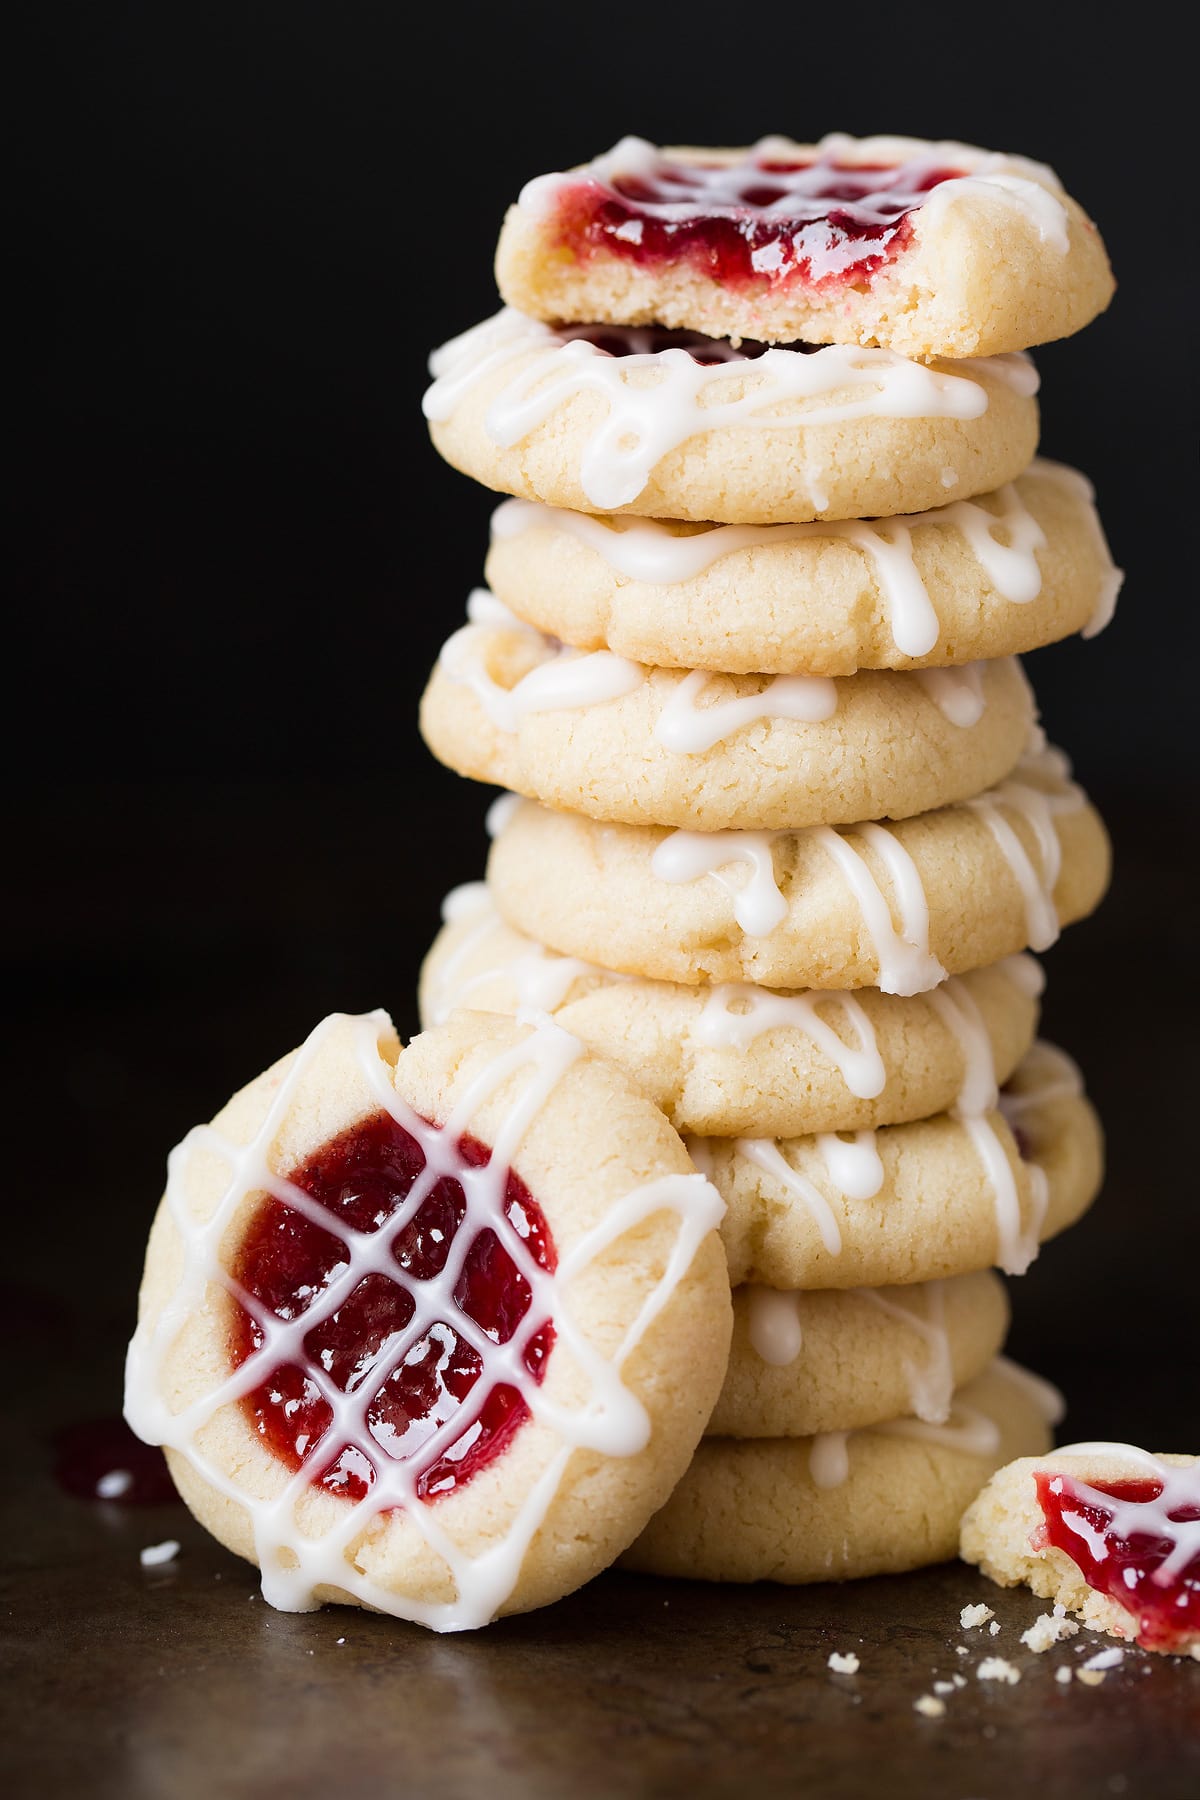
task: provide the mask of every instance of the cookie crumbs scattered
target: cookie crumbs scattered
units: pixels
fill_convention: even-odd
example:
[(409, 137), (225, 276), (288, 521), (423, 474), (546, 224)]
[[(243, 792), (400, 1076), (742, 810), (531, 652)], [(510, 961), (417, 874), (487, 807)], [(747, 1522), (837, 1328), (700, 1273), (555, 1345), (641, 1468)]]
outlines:
[(167, 1564), (177, 1556), (180, 1550), (180, 1543), (176, 1540), (166, 1540), (160, 1543), (143, 1547), (140, 1552), (140, 1563), (143, 1568), (150, 1568)]
[(958, 1674), (952, 1676), (953, 1685), (957, 1689), (961, 1689), (967, 1687), (967, 1682), (965, 1677)]
[(1020, 1671), (1012, 1664), (1002, 1657), (990, 1657), (981, 1661), (976, 1670), (977, 1678), (982, 1681), (999, 1681), (1012, 1685), (1017, 1684), (1021, 1679)]
[(954, 1681), (940, 1680), (933, 1683), (933, 1691), (935, 1695), (943, 1696), (952, 1694), (956, 1691)]
[(994, 1637), (999, 1634), (1001, 1627), (998, 1621), (993, 1620), (989, 1626), (989, 1634)]
[(828, 1659), (828, 1667), (833, 1671), (840, 1674), (852, 1675), (858, 1672), (860, 1668), (860, 1661), (857, 1655), (852, 1652), (844, 1654), (833, 1652)]
[(921, 1695), (913, 1704), (915, 1711), (925, 1717), (932, 1718), (942, 1718), (947, 1711), (945, 1701), (931, 1694)]
[(1055, 1672), (1055, 1678), (1058, 1683), (1065, 1685), (1069, 1684), (1073, 1678), (1073, 1672), (1069, 1665), (1060, 1665)]
[(1083, 1666), (1075, 1671), (1075, 1679), (1088, 1686), (1097, 1687), (1105, 1681), (1107, 1672)]
[(1065, 1610), (1056, 1606), (1054, 1613), (1044, 1613), (1037, 1618), (1032, 1626), (1022, 1633), (1020, 1641), (1036, 1654), (1040, 1654), (1062, 1640), (1076, 1635), (1080, 1628), (1078, 1622), (1065, 1616)]
[(1125, 1654), (1123, 1649), (1116, 1646), (1099, 1651), (1084, 1663), (1083, 1668), (1088, 1671), (1105, 1671), (1118, 1667), (1123, 1663)]
[(963, 1607), (960, 1612), (960, 1624), (963, 1629), (973, 1629), (994, 1618), (993, 1610), (985, 1604), (980, 1603)]
[(341, 1637), (336, 1641), (337, 1645), (344, 1645), (346, 1641), (344, 1637)]
[(97, 1497), (103, 1499), (116, 1499), (125, 1494), (132, 1485), (133, 1478), (130, 1471), (122, 1469), (115, 1469), (104, 1474), (97, 1480), (95, 1490)]
[(967, 1656), (971, 1653), (969, 1647), (965, 1645), (957, 1645), (955, 1648), (956, 1654), (960, 1656)]

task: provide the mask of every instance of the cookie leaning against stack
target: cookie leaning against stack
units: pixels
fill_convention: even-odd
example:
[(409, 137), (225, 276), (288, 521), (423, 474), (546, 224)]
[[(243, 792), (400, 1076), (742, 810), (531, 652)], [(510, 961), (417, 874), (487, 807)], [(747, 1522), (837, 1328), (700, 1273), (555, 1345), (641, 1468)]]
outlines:
[(1100, 1132), (1069, 1059), (1034, 1040), (1041, 971), (1027, 956), (1097, 905), (1108, 879), (1107, 837), (1062, 756), (1045, 748), (1015, 655), (1109, 619), (1118, 581), (1083, 477), (1035, 457), (1038, 424), (1030, 345), (1077, 330), (1109, 301), (1112, 280), (1096, 229), (1045, 167), (955, 144), (837, 137), (811, 147), (772, 138), (747, 151), (661, 150), (632, 138), (584, 169), (531, 182), (506, 220), (496, 264), (506, 310), (438, 351), (426, 411), (435, 444), (452, 464), (502, 492), (483, 591), (442, 653), (422, 705), (422, 730), (435, 755), (464, 775), (514, 790), (498, 813), (487, 884), (452, 895), (421, 984), (427, 1021), (460, 1006), (545, 1012), (622, 1065), (674, 1123), (726, 1202), (723, 1236), (734, 1294), (734, 1348), (706, 1440), (673, 1495), (625, 1558), (630, 1567), (717, 1579), (814, 1579), (913, 1566), (953, 1554), (962, 1510), (998, 1465), (1049, 1444), (1047, 1389), (998, 1356), (1009, 1315), (993, 1265), (1020, 1274), (1044, 1240), (1080, 1217), (1100, 1185)]

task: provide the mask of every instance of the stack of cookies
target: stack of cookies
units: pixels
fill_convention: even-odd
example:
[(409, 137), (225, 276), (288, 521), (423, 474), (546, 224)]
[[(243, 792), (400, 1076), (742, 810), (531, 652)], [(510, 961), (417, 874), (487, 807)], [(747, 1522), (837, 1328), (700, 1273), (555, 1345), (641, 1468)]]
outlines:
[(1107, 622), (1119, 586), (1084, 478), (1036, 457), (1037, 377), (1025, 349), (1076, 330), (1108, 303), (1113, 283), (1096, 229), (1046, 167), (956, 144), (834, 137), (812, 147), (772, 138), (747, 151), (663, 150), (631, 138), (583, 169), (531, 182), (506, 220), (496, 264), (506, 310), (438, 351), (426, 406), (435, 444), (451, 463), (502, 493), (483, 589), (443, 651), (421, 707), (425, 741), (450, 768), (510, 791), (493, 809), (488, 881), (453, 893), (421, 983), (427, 1024), (460, 1007), (545, 1013), (625, 1068), (665, 1112), (721, 1194), (736, 1327), (725, 1386), (692, 1468), (625, 1560), (633, 1568), (718, 1579), (816, 1579), (916, 1566), (954, 1553), (961, 1512), (996, 1467), (1048, 1447), (1052, 1393), (1000, 1356), (1009, 1310), (997, 1267), (1015, 1276), (1093, 1201), (1102, 1174), (1099, 1130), (1068, 1057), (1036, 1039), (1042, 950), (1101, 899), (1109, 873), (1106, 835), (1060, 752), (1046, 747), (1018, 653)]

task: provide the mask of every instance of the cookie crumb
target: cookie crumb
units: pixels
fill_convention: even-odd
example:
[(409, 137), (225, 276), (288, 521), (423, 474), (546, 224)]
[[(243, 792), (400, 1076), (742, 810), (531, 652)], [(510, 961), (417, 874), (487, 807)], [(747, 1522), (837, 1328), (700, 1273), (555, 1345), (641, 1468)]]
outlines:
[(932, 1718), (942, 1718), (946, 1712), (945, 1702), (931, 1694), (926, 1694), (918, 1698), (913, 1704), (915, 1711), (925, 1717)]
[(1022, 1633), (1020, 1641), (1035, 1653), (1041, 1654), (1057, 1642), (1076, 1635), (1080, 1628), (1078, 1622), (1065, 1616), (1065, 1610), (1057, 1606), (1053, 1614), (1047, 1613), (1040, 1615), (1028, 1629)]
[(1107, 1673), (1103, 1670), (1098, 1670), (1085, 1666), (1075, 1670), (1075, 1679), (1088, 1686), (1097, 1687), (1105, 1681)]
[(1119, 1647), (1110, 1647), (1096, 1653), (1084, 1663), (1083, 1668), (1089, 1671), (1104, 1671), (1118, 1667), (1123, 1663), (1125, 1652)]
[(989, 1626), (989, 1634), (994, 1637), (999, 1634), (1001, 1627), (998, 1621), (993, 1620)]
[(963, 1607), (960, 1612), (960, 1624), (963, 1629), (973, 1629), (994, 1618), (993, 1610), (985, 1604), (980, 1603)]
[(160, 1543), (143, 1547), (139, 1553), (141, 1566), (145, 1568), (157, 1567), (168, 1563), (176, 1557), (180, 1550), (180, 1544), (177, 1540), (169, 1539)]
[(1073, 1678), (1073, 1672), (1070, 1666), (1066, 1665), (1060, 1665), (1055, 1672), (1055, 1678), (1058, 1683), (1065, 1685), (1069, 1685)]
[(953, 1685), (957, 1689), (963, 1689), (968, 1685), (965, 1677), (958, 1674), (952, 1676)]
[(1002, 1657), (992, 1657), (983, 1659), (976, 1669), (977, 1678), (982, 1681), (999, 1681), (1012, 1685), (1017, 1684), (1021, 1679), (1020, 1670)]
[(933, 1691), (935, 1695), (943, 1696), (953, 1694), (956, 1690), (954, 1681), (939, 1680), (933, 1683)]
[(968, 1656), (970, 1653), (969, 1647), (965, 1645), (957, 1645), (955, 1648), (956, 1654), (960, 1656)]
[(96, 1482), (95, 1492), (97, 1497), (103, 1499), (116, 1499), (125, 1494), (132, 1487), (133, 1478), (130, 1471), (123, 1469), (115, 1469), (104, 1474)]
[(344, 1637), (340, 1637), (340, 1638), (336, 1640), (337, 1645), (344, 1645), (346, 1641)]
[(860, 1668), (860, 1659), (852, 1652), (844, 1654), (833, 1652), (828, 1659), (828, 1666), (833, 1672), (850, 1675), (856, 1674)]

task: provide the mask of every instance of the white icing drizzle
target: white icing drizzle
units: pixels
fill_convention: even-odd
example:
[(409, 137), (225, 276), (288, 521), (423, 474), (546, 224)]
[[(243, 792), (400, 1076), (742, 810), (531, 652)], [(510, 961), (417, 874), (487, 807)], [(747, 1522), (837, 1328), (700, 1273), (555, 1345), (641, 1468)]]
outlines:
[(885, 1173), (877, 1147), (876, 1131), (870, 1129), (860, 1129), (854, 1133), (851, 1141), (836, 1133), (819, 1133), (815, 1141), (832, 1183), (847, 1199), (866, 1200), (878, 1193), (883, 1184)]
[(809, 1473), (814, 1485), (822, 1489), (832, 1489), (843, 1485), (849, 1475), (849, 1431), (816, 1434), (810, 1439), (809, 1458)]
[(491, 723), (505, 734), (515, 733), (525, 717), (538, 713), (589, 706), (614, 700), (641, 686), (646, 675), (642, 667), (608, 651), (585, 653), (563, 646), (556, 647), (529, 627), (515, 627), (537, 641), (545, 657), (509, 688), (496, 681), (487, 668), (487, 649), (495, 643), (495, 626), (512, 629), (517, 622), (486, 617), (492, 606), (507, 614), (507, 609), (484, 590), (476, 590), (467, 607), (472, 620), (448, 638), (439, 655), (439, 666), (448, 680), (468, 686)]
[[(831, 1488), (842, 1484), (849, 1475), (849, 1440), (865, 1433), (912, 1439), (966, 1454), (992, 1457), (999, 1451), (1003, 1436), (995, 1420), (955, 1395), (949, 1419), (942, 1423), (915, 1418), (900, 1418), (848, 1433), (822, 1434), (810, 1440), (809, 1470), (815, 1485)], [(995, 1356), (988, 1372), (1006, 1379), (1029, 1398), (1049, 1425), (1057, 1423), (1063, 1412), (1062, 1395), (1049, 1383), (1003, 1356)], [(825, 1480), (817, 1474), (820, 1467)]]
[[(1054, 895), (1062, 864), (1062, 849), (1054, 821), (1058, 815), (1079, 810), (1086, 803), (1082, 790), (1069, 779), (1070, 766), (1062, 752), (1042, 746), (1026, 754), (1011, 777), (985, 793), (964, 802), (985, 822), (1021, 891), (1025, 909), (1027, 934), (1032, 948), (1042, 952), (1057, 940), (1060, 930)], [(1002, 809), (1018, 814), (1032, 833), (1037, 851), (1036, 864)], [(1041, 776), (1046, 786), (1025, 779), (1028, 775)]]
[[(610, 982), (621, 978), (585, 960), (562, 955), (530, 939), (511, 932), (494, 908), (485, 882), (476, 882), (451, 891), (443, 902), (442, 917), (448, 923), (470, 918), (472, 927), (442, 962), (426, 985), (425, 1002), (428, 1025), (442, 1023), (456, 1007), (470, 1007), (472, 994), (497, 979), (509, 982), (514, 990), (516, 1008), (552, 1013), (562, 1006), (577, 980), (590, 977)], [(465, 967), (485, 952), (490, 940), (507, 940), (516, 934), (521, 947), (515, 952), (507, 945), (495, 953), (471, 975), (465, 974)]]
[(893, 886), (902, 922), (899, 932), (893, 923), (889, 904), (864, 858), (842, 834), (828, 826), (810, 827), (812, 835), (833, 858), (857, 901), (879, 965), (878, 985), (883, 992), (907, 996), (930, 989), (946, 979), (946, 970), (930, 952), (928, 941), (928, 901), (916, 866), (898, 839), (878, 823), (864, 823), (853, 828), (869, 845), (883, 863)]
[[(507, 734), (515, 734), (524, 718), (533, 713), (584, 708), (623, 697), (644, 686), (653, 671), (608, 651), (580, 652), (525, 625), (487, 590), (477, 589), (468, 600), (468, 624), (450, 637), (440, 652), (439, 664), (446, 678), (469, 687), (494, 727)], [(839, 684), (831, 678), (792, 675), (765, 678), (760, 690), (701, 707), (697, 704), (709, 683), (721, 677), (699, 670), (689, 672), (659, 671), (660, 675), (675, 682), (653, 726), (653, 737), (670, 751), (689, 755), (706, 751), (758, 720), (825, 721), (837, 711)], [(488, 654), (496, 630), (517, 631), (537, 644), (542, 660), (509, 688), (497, 683), (488, 670)]]
[[(829, 1254), (836, 1256), (841, 1253), (842, 1239), (839, 1224), (829, 1202), (812, 1181), (784, 1159), (776, 1140), (744, 1137), (734, 1141), (735, 1153), (774, 1179), (806, 1206), (816, 1226), (824, 1247)], [(700, 1161), (690, 1143), (694, 1160)]]
[[(733, 899), (735, 921), (748, 936), (768, 936), (787, 916), (788, 907), (774, 875), (773, 842), (784, 833), (776, 831), (719, 831), (706, 833), (676, 829), (658, 844), (651, 859), (651, 870), (658, 879), (674, 884), (688, 883), (708, 875)], [(739, 883), (722, 872), (732, 865), (743, 865), (749, 869), (749, 878)]]
[(904, 1357), (911, 1411), (919, 1420), (936, 1423), (944, 1422), (950, 1413), (954, 1388), (953, 1368), (945, 1316), (944, 1284), (938, 1279), (921, 1284), (920, 1295), (925, 1309), (923, 1316), (877, 1289), (864, 1288), (857, 1291), (867, 1302), (917, 1333), (925, 1344), (926, 1356), (924, 1365), (909, 1356)]
[(523, 796), (509, 792), (503, 792), (489, 805), (485, 818), (485, 829), (489, 839), (494, 840), (503, 832), (523, 803)]
[[(1082, 1500), (1103, 1509), (1112, 1516), (1106, 1532), (1097, 1532), (1084, 1517), (1064, 1511), (1064, 1523), (1085, 1542), (1094, 1560), (1103, 1561), (1108, 1553), (1104, 1539), (1107, 1534), (1126, 1540), (1141, 1533), (1171, 1542), (1170, 1553), (1149, 1577), (1158, 1585), (1168, 1585), (1200, 1555), (1200, 1518), (1185, 1519), (1171, 1518), (1171, 1514), (1200, 1507), (1200, 1463), (1178, 1466), (1129, 1443), (1089, 1441), (1059, 1447), (1055, 1454), (1110, 1459), (1133, 1464), (1139, 1477), (1162, 1484), (1158, 1496), (1141, 1501), (1117, 1498), (1071, 1472), (1064, 1477), (1080, 1492)], [(1050, 1483), (1052, 1491), (1062, 1494), (1061, 1478)]]
[[(366, 1605), (443, 1630), (472, 1629), (490, 1620), (514, 1589), (526, 1551), (546, 1516), (575, 1449), (628, 1457), (644, 1447), (651, 1427), (644, 1408), (620, 1378), (622, 1368), (692, 1262), (697, 1246), (724, 1211), (719, 1198), (699, 1175), (665, 1177), (629, 1191), (562, 1259), (552, 1275), (538, 1264), (506, 1215), (503, 1183), (528, 1126), (584, 1046), (543, 1017), (526, 1018), (534, 1028), (519, 1044), (497, 1054), (470, 1083), (440, 1128), (415, 1115), (397, 1094), (379, 1044), (392, 1033), (385, 1013), (351, 1020), (355, 1058), (380, 1106), (419, 1142), (426, 1166), (387, 1229), (368, 1235), (338, 1224), (349, 1254), (314, 1304), (291, 1320), (279, 1319), (238, 1286), (221, 1263), (221, 1245), (246, 1198), (266, 1193), (328, 1230), (331, 1216), (272, 1166), (273, 1146), (310, 1061), (342, 1017), (327, 1019), (311, 1034), (279, 1086), (255, 1138), (242, 1147), (209, 1125), (194, 1129), (170, 1155), (166, 1203), (183, 1247), (177, 1287), (153, 1327), (141, 1321), (130, 1346), (126, 1369), (125, 1417), (144, 1441), (169, 1446), (186, 1456), (204, 1479), (249, 1515), (264, 1597), (282, 1610), (312, 1610), (322, 1587), (342, 1588)], [(381, 1454), (363, 1423), (370, 1399), (430, 1322), (451, 1317), (456, 1332), (486, 1360), (479, 1405), (497, 1379), (517, 1388), (535, 1421), (557, 1433), (560, 1444), (519, 1506), (507, 1532), (472, 1558), (441, 1525), (438, 1507), (418, 1499), (415, 1472), (455, 1442), (472, 1421), (469, 1399), (422, 1446), (418, 1461), (399, 1462)], [(302, 1351), (302, 1339), (371, 1272), (394, 1270), (390, 1245), (438, 1180), (447, 1174), (462, 1183), (470, 1220), (486, 1220), (528, 1284), (533, 1298), (525, 1321), (507, 1344), (497, 1345), (457, 1308), (452, 1295), (475, 1232), (460, 1230), (441, 1274), (418, 1285), (416, 1315), (355, 1394), (342, 1392)], [(331, 1441), (371, 1443), (377, 1479), (362, 1501), (339, 1503), (328, 1530), (311, 1535), (312, 1516), (297, 1516), (311, 1490), (312, 1468), (305, 1462), (269, 1496), (257, 1496), (214, 1460), (200, 1440), (208, 1423), (282, 1363), (298, 1360), (332, 1411)], [(602, 1356), (574, 1320), (569, 1301), (571, 1282), (625, 1232), (664, 1209), (677, 1213), (680, 1228), (666, 1269), (610, 1358)], [(225, 1289), (252, 1312), (263, 1334), (262, 1347), (179, 1413), (172, 1413), (162, 1387), (163, 1364), (184, 1325), (215, 1287)], [(454, 1579), (455, 1598), (447, 1603), (424, 1603), (382, 1587), (355, 1564), (358, 1547), (381, 1512), (398, 1508)], [(568, 1356), (585, 1379), (586, 1400), (573, 1410), (554, 1402), (524, 1366), (525, 1345), (548, 1318), (555, 1324), (555, 1354)], [(493, 1155), (483, 1167), (467, 1166), (457, 1147), (479, 1109), (505, 1082), (524, 1073), (524, 1083), (493, 1140)], [(229, 1169), (229, 1181), (212, 1215), (198, 1220), (187, 1201), (186, 1170), (196, 1155), (219, 1158)]]
[(801, 1295), (797, 1290), (778, 1290), (755, 1285), (747, 1289), (747, 1331), (751, 1347), (761, 1360), (772, 1366), (787, 1366), (793, 1364), (802, 1349), (803, 1333), (800, 1313)]
[(518, 358), (524, 361), (491, 401), (482, 427), (498, 447), (510, 448), (524, 441), (562, 405), (587, 392), (600, 396), (604, 416), (590, 431), (580, 455), (579, 480), (590, 503), (601, 510), (629, 505), (637, 499), (661, 459), (694, 436), (732, 425), (770, 430), (816, 427), (862, 417), (979, 418), (988, 408), (988, 393), (979, 378), (993, 377), (1026, 393), (1037, 379), (1024, 355), (958, 360), (953, 366), (929, 367), (881, 349), (836, 344), (807, 353), (774, 345), (757, 358), (700, 363), (679, 346), (615, 357), (584, 338), (565, 337), (546, 325), (506, 309), (436, 350), (429, 363), (434, 380), (424, 399), (425, 416), (434, 422), (449, 420), (471, 387)]
[[(640, 244), (643, 215), (656, 220), (681, 223), (706, 217), (817, 222), (839, 204), (827, 192), (831, 174), (853, 180), (860, 163), (865, 177), (863, 194), (841, 201), (855, 219), (887, 226), (902, 206), (918, 216), (923, 232), (940, 223), (941, 214), (961, 196), (996, 198), (1029, 219), (1043, 242), (1062, 255), (1069, 249), (1068, 215), (1060, 198), (1061, 184), (1049, 166), (960, 144), (908, 139), (858, 140), (833, 132), (811, 148), (811, 159), (794, 166), (764, 166), (795, 163), (798, 147), (781, 136), (766, 136), (735, 159), (707, 162), (670, 154), (643, 139), (630, 135), (579, 169), (536, 177), (523, 187), (517, 204), (535, 219), (550, 215), (562, 194), (582, 185), (608, 187), (635, 211), (616, 235)], [(831, 232), (826, 242), (804, 240), (804, 258), (815, 282), (854, 266), (862, 252), (855, 237), (843, 242)], [(675, 200), (629, 198), (612, 183), (631, 178), (660, 185), (664, 165), (676, 174)], [(766, 205), (746, 200), (745, 186), (759, 173), (777, 193)], [(769, 245), (751, 261), (762, 274), (782, 268), (780, 247)], [(924, 184), (949, 164), (969, 170), (928, 187)]]
[(952, 1114), (968, 1133), (992, 1191), (996, 1222), (998, 1265), (1011, 1276), (1025, 1273), (1038, 1254), (1040, 1234), (1049, 1193), (1045, 1172), (1028, 1163), (1030, 1196), (1027, 1220), (1022, 1223), (1020, 1190), (1005, 1146), (991, 1119), (999, 1098), (992, 1042), (974, 998), (963, 985), (951, 990), (949, 985), (932, 993), (929, 999), (960, 1046), (965, 1073)]
[(914, 677), (948, 722), (960, 728), (967, 729), (977, 724), (985, 711), (986, 703), (983, 685), (985, 665), (979, 661), (964, 666), (918, 670)]
[[(926, 1352), (924, 1364), (909, 1355), (903, 1356), (911, 1409), (918, 1418), (934, 1422), (945, 1421), (950, 1411), (953, 1392), (953, 1375), (942, 1282), (932, 1281), (920, 1285), (912, 1294), (915, 1306), (907, 1306), (875, 1288), (852, 1289), (852, 1296), (877, 1309), (920, 1337)], [(747, 1331), (750, 1346), (763, 1362), (779, 1367), (793, 1365), (803, 1345), (802, 1312), (804, 1292), (751, 1285), (746, 1289)]]
[(668, 750), (686, 754), (702, 753), (752, 723), (765, 719), (820, 722), (834, 715), (838, 705), (838, 685), (830, 678), (782, 674), (769, 681), (759, 692), (734, 697), (699, 709), (696, 703), (713, 676), (705, 670), (687, 672), (663, 706), (652, 734)]
[[(889, 614), (895, 648), (906, 656), (925, 656), (934, 649), (940, 634), (940, 622), (913, 555), (913, 533), (919, 528), (960, 531), (994, 591), (1011, 604), (1030, 604), (1042, 590), (1042, 571), (1036, 553), (1046, 547), (1045, 535), (1011, 482), (994, 491), (1000, 509), (995, 513), (976, 500), (963, 500), (920, 513), (875, 520), (823, 521), (760, 526), (712, 525), (682, 535), (660, 520), (606, 520), (517, 499), (504, 500), (492, 517), (492, 537), (503, 542), (529, 531), (546, 528), (571, 534), (600, 555), (615, 572), (637, 583), (673, 585), (694, 579), (727, 555), (760, 547), (767, 549), (810, 538), (846, 540), (868, 558)], [(1086, 481), (1065, 468), (1061, 476), (1079, 481), (1094, 530), (1103, 536)], [(1110, 617), (1116, 594), (1107, 579), (1095, 615)], [(1032, 466), (1035, 473), (1056, 473), (1061, 466), (1039, 460)], [(1112, 571), (1119, 589), (1120, 572)]]
[[(799, 1030), (837, 1067), (850, 1092), (860, 1099), (875, 1098), (886, 1084), (886, 1074), (873, 1028), (860, 1001), (850, 992), (825, 995), (819, 992), (782, 993), (744, 983), (728, 983), (712, 986), (694, 1030), (697, 1040), (713, 1047), (742, 1049), (763, 1034), (776, 1029)], [(858, 1042), (849, 1044), (819, 1013), (821, 1007), (836, 1006), (846, 1029)]]

